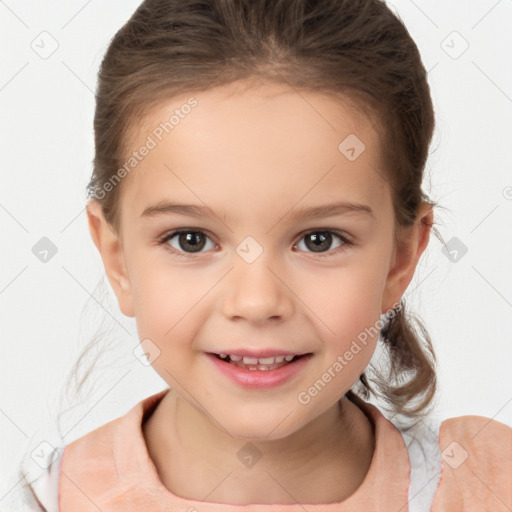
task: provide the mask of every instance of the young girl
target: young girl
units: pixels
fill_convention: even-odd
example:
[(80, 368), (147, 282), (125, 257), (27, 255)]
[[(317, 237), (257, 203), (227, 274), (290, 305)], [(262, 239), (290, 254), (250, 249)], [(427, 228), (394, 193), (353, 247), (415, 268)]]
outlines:
[[(34, 511), (307, 511), (508, 510), (512, 507), (512, 428), (489, 418), (473, 416), (454, 417), (433, 428), (426, 421), (436, 390), (435, 355), (425, 328), (413, 326), (402, 299), (430, 237), (434, 205), (420, 189), (434, 126), (434, 116), (426, 74), (417, 48), (401, 21), (380, 0), (210, 0), (146, 0), (111, 42), (100, 71), (95, 122), (96, 153), (87, 212), (91, 234), (122, 312), (135, 319), (144, 356), (169, 387), (135, 405), (129, 412), (57, 450), (45, 474), (32, 485)], [(371, 392), (412, 424), (394, 424), (366, 400)], [(366, 370), (377, 348), (389, 357), (389, 369), (373, 380)]]

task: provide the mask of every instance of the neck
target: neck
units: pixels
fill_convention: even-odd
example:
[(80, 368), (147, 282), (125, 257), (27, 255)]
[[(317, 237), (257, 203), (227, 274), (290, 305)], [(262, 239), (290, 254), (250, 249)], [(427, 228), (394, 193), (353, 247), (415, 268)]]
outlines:
[(330, 503), (342, 501), (351, 495), (361, 484), (368, 471), (374, 451), (374, 437), (372, 425), (364, 413), (348, 399), (344, 398), (307, 425), (286, 438), (262, 441), (250, 441), (234, 438), (205, 415), (170, 391), (142, 427), (150, 456), (164, 485), (174, 494), (188, 499), (237, 505), (254, 504)]

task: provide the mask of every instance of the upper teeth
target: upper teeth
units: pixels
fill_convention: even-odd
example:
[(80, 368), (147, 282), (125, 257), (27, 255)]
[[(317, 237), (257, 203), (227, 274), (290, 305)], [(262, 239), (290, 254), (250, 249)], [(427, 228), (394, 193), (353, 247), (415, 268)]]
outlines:
[(282, 355), (263, 358), (249, 357), (245, 356), (243, 357), (238, 355), (232, 354), (226, 354), (222, 353), (218, 355), (223, 359), (227, 359), (229, 357), (233, 361), (237, 362), (241, 361), (245, 364), (250, 365), (262, 364), (263, 365), (269, 365), (282, 362), (285, 360), (288, 362), (292, 360), (295, 356), (293, 355)]

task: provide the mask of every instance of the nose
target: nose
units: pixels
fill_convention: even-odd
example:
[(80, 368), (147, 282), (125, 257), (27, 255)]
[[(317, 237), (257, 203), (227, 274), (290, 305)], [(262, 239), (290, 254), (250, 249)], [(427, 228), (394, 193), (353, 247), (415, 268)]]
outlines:
[(283, 278), (283, 273), (272, 267), (272, 262), (263, 254), (255, 261), (250, 264), (235, 254), (234, 267), (228, 275), (225, 284), (223, 306), (224, 315), (230, 319), (244, 319), (255, 324), (261, 324), (268, 321), (277, 322), (285, 320), (291, 316), (294, 310), (293, 293)]

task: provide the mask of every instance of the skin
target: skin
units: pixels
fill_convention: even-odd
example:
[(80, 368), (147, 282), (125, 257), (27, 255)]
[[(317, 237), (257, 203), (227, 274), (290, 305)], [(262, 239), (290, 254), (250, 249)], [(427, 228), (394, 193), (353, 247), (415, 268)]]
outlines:
[[(326, 503), (342, 501), (355, 492), (366, 477), (374, 451), (373, 426), (363, 412), (344, 396), (365, 369), (374, 353), (377, 337), (369, 338), (364, 346), (324, 388), (306, 404), (298, 402), (298, 393), (309, 389), (365, 329), (372, 326), (399, 301), (405, 291), (429, 239), (432, 209), (423, 205), (413, 226), (396, 231), (390, 187), (383, 177), (378, 135), (367, 121), (345, 102), (317, 93), (294, 90), (285, 85), (262, 83), (244, 88), (240, 83), (194, 94), (199, 105), (154, 148), (122, 183), (118, 233), (105, 222), (100, 205), (93, 199), (87, 207), (90, 230), (123, 313), (136, 318), (139, 339), (150, 339), (160, 353), (151, 365), (172, 389), (142, 428), (148, 450), (164, 485), (174, 494), (191, 499), (240, 505), (252, 503)], [(262, 390), (244, 389), (222, 375), (205, 354), (237, 348), (252, 350), (272, 347), (284, 352), (313, 353), (304, 368), (290, 380), (274, 388)], [(139, 148), (153, 129), (188, 100), (191, 94), (176, 97), (152, 110), (129, 134), (128, 147)], [(297, 209), (324, 205), (338, 200), (366, 205), (373, 213), (355, 212), (309, 220), (293, 219)], [(169, 201), (210, 207), (213, 216), (198, 218), (174, 214), (141, 215), (148, 207)], [(165, 234), (181, 227), (205, 232), (204, 247), (198, 254), (180, 245), (178, 236), (165, 243), (159, 243)], [(333, 233), (331, 244), (317, 253), (306, 234), (329, 229), (342, 231), (350, 243), (344, 243)], [(337, 148), (349, 134), (355, 134), (367, 147), (355, 161), (349, 161)], [(263, 252), (250, 264), (235, 252), (248, 235), (253, 237)], [(243, 466), (236, 454), (249, 441), (263, 456), (250, 468)]]

